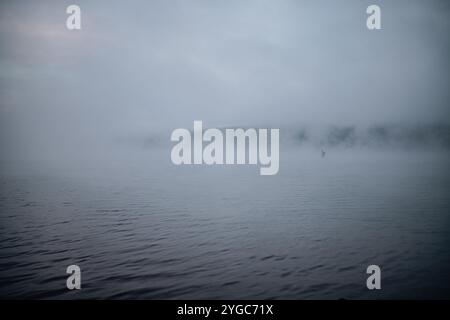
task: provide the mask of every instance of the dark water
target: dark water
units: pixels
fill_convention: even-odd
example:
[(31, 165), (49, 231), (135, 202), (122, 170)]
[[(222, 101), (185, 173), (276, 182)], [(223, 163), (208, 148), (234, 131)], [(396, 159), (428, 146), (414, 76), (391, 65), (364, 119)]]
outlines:
[[(279, 175), (270, 177), (258, 175), (259, 170), (254, 166), (206, 167), (174, 167), (167, 158), (156, 160), (149, 155), (145, 163), (126, 162), (99, 166), (103, 170), (69, 170), (63, 173), (3, 173), (0, 179), (0, 297), (5, 298), (137, 298), (142, 299), (207, 298), (286, 298), (290, 299), (313, 298), (450, 298), (450, 175), (448, 154), (404, 153), (372, 153), (355, 152), (338, 154), (329, 151), (323, 160), (319, 154), (305, 155), (300, 151), (282, 155)], [(66, 290), (66, 267), (72, 264), (80, 265), (82, 273), (82, 291)], [(366, 290), (366, 267), (372, 264), (380, 265), (382, 272), (382, 289), (377, 291)]]

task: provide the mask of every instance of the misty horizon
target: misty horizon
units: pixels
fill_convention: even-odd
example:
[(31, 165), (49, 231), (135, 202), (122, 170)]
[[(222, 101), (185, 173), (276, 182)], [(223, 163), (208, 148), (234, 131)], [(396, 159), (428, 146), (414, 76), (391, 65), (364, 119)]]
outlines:
[(260, 124), (281, 128), (342, 126), (368, 127), (376, 124), (395, 123), (426, 126), (438, 123), (449, 124), (449, 71), (448, 3), (444, 1), (382, 1), (384, 28), (375, 33), (359, 26), (365, 23), (364, 11), (370, 1), (348, 1), (339, 4), (331, 1), (297, 2), (250, 1), (221, 3), (200, 1), (189, 4), (177, 1), (170, 5), (163, 1), (139, 1), (132, 6), (123, 2), (79, 1), (84, 10), (82, 31), (68, 33), (64, 24), (64, 4), (55, 5), (51, 1), (0, 2), (0, 37), (3, 44), (0, 48), (0, 110), (2, 154), (13, 160), (22, 158), (26, 149), (27, 157), (39, 156), (39, 150), (69, 147), (73, 149), (96, 146), (101, 149), (112, 140), (133, 137), (146, 140), (146, 135), (187, 126), (197, 119), (212, 127), (218, 127)]

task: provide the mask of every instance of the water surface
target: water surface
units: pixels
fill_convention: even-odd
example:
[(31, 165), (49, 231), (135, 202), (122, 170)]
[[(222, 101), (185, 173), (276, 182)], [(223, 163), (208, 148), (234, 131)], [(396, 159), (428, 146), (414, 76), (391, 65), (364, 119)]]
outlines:
[[(108, 163), (89, 168), (35, 173), (4, 171), (0, 178), (0, 298), (55, 298), (59, 299), (90, 298), (173, 299), (243, 299), (278, 298), (295, 299), (450, 298), (450, 218), (450, 188), (449, 155), (444, 153), (329, 151), (324, 159), (319, 153), (299, 151), (282, 152), (279, 175), (261, 177), (256, 166), (209, 167), (205, 166), (173, 166), (169, 159), (145, 153), (138, 164), (133, 155), (120, 159), (112, 157)], [(367, 265), (378, 264), (382, 270), (382, 291), (368, 291), (365, 286)], [(80, 265), (82, 273), (82, 291), (66, 290), (66, 267), (71, 264)]]

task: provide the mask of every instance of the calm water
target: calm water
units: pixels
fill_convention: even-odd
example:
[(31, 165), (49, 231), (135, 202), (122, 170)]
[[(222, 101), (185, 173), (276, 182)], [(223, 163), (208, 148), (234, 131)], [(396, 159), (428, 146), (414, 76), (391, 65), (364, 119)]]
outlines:
[[(20, 173), (4, 172), (0, 179), (0, 297), (5, 298), (136, 298), (143, 299), (208, 298), (286, 298), (290, 299), (311, 298), (450, 298), (450, 171), (448, 154), (396, 153), (381, 152), (368, 154), (358, 151), (335, 154), (329, 151), (323, 160), (319, 154), (304, 154), (300, 151), (282, 154), (279, 175), (270, 177), (258, 175), (259, 171), (255, 166), (205, 167), (174, 167), (168, 159), (144, 153), (139, 164), (132, 155), (100, 164), (61, 172)], [(78, 264), (82, 271), (82, 291), (67, 291), (65, 268), (71, 264)], [(375, 263), (382, 268), (382, 291), (366, 290), (366, 267)]]

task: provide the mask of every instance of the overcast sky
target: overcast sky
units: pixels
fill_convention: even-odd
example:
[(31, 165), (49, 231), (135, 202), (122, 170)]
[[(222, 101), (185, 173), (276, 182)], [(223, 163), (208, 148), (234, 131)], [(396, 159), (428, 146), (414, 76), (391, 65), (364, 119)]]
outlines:
[[(450, 3), (446, 1), (363, 1), (304, 1), (246, 0), (104, 1), (0, 1), (0, 116), (3, 146), (28, 142), (35, 145), (56, 138), (82, 137), (91, 141), (101, 136), (116, 136), (181, 127), (191, 128), (194, 120), (203, 120), (207, 126), (259, 125), (280, 126), (299, 123), (311, 125), (350, 124), (365, 125), (378, 122), (429, 122), (449, 120)], [(70, 31), (65, 28), (66, 6), (77, 3), (82, 9), (82, 31)], [(380, 4), (382, 11), (382, 30), (370, 31), (366, 28), (366, 9), (369, 4)]]

